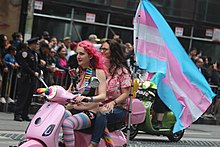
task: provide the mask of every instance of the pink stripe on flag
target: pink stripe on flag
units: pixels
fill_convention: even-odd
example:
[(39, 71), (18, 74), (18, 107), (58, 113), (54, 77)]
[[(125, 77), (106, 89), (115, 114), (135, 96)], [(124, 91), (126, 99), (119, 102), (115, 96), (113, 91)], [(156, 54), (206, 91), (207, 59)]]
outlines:
[[(174, 92), (174, 93), (178, 100), (182, 105), (183, 106), (182, 109), (182, 115), (180, 117), (181, 122), (183, 123), (184, 127), (185, 128), (189, 127), (195, 120), (193, 120), (192, 115), (190, 111), (189, 106), (186, 105), (185, 101), (178, 93)], [(165, 79), (167, 80), (162, 80), (168, 85), (170, 85), (170, 83), (168, 83), (169, 79)], [(197, 117), (201, 117), (199, 116), (203, 114), (197, 114)], [(207, 106), (203, 106), (207, 108), (209, 107)], [(204, 112), (203, 110), (202, 112)], [(210, 103), (209, 104), (210, 106)]]
[(179, 95), (177, 94), (179, 93), (174, 92), (175, 96), (180, 99), (177, 100), (182, 104), (183, 108), (182, 106), (182, 112), (183, 112), (180, 118), (180, 119), (184, 126), (184, 128), (187, 128), (190, 124), (191, 126), (191, 124), (193, 121), (191, 113), (189, 107), (184, 103), (184, 99)]
[[(189, 127), (192, 123), (193, 122), (197, 120), (204, 112), (203, 110), (201, 114), (197, 114), (197, 116), (193, 121), (190, 110), (187, 106), (183, 108), (186, 108), (182, 110), (184, 111), (183, 112), (180, 118), (181, 122), (183, 123), (185, 128)], [(209, 103), (205, 103), (209, 105), (205, 106), (207, 110), (208, 106), (209, 108), (210, 103), (208, 104)], [(205, 96), (201, 99), (206, 98)]]
[(137, 52), (139, 52), (140, 53), (148, 56), (154, 58), (164, 61), (167, 61), (166, 53), (166, 49), (164, 48), (165, 47), (157, 44), (152, 43), (142, 40), (139, 39), (138, 42)]
[[(182, 72), (179, 64), (171, 52), (167, 49), (168, 55), (169, 56), (168, 61), (169, 59), (168, 63), (169, 63), (167, 71), (166, 76), (163, 80), (172, 90), (175, 88), (171, 82), (174, 80), (174, 81), (182, 91), (182, 92), (188, 97), (184, 99), (181, 94), (180, 91), (173, 91), (174, 92), (176, 96), (178, 101), (182, 104), (184, 109), (183, 110), (181, 118), (180, 118), (183, 124), (188, 127), (194, 120), (192, 120), (192, 115), (190, 121), (189, 119), (189, 115), (191, 115), (190, 109), (188, 108), (192, 108), (193, 110), (192, 106), (188, 106), (186, 101), (184, 100), (188, 98), (194, 105), (198, 109), (202, 112), (205, 112), (208, 107), (209, 107), (210, 103), (210, 102), (206, 96), (204, 95), (202, 91), (190, 82), (187, 78)], [(168, 75), (168, 73), (171, 74), (171, 75), (173, 79), (171, 79)], [(198, 117), (202, 114), (196, 114)]]
[[(168, 71), (172, 76), (174, 80), (177, 84), (185, 93), (189, 94), (188, 97), (189, 97), (191, 101), (193, 101), (196, 106), (200, 108), (202, 112), (206, 111), (207, 107), (208, 105), (209, 107), (210, 101), (205, 96), (205, 95), (201, 90), (191, 83), (183, 73), (178, 62), (172, 53), (167, 48), (168, 58), (169, 67), (168, 65)], [(197, 98), (198, 97), (200, 98)]]
[(140, 19), (140, 23), (143, 24), (156, 28), (157, 28), (157, 27), (152, 18), (149, 14), (148, 12), (147, 12), (143, 9), (142, 8), (139, 12), (141, 18)]
[[(175, 97), (176, 95), (177, 100), (182, 104), (182, 113), (180, 117), (180, 119), (184, 126), (184, 128), (186, 128), (191, 125), (191, 123), (195, 121), (195, 119), (194, 121), (190, 110), (188, 105), (186, 103), (184, 99), (184, 98), (174, 91), (173, 90)], [(170, 85), (169, 80), (167, 77), (164, 79), (162, 80), (167, 84), (165, 85), (169, 85), (170, 88)], [(198, 118), (201, 114), (197, 114)]]

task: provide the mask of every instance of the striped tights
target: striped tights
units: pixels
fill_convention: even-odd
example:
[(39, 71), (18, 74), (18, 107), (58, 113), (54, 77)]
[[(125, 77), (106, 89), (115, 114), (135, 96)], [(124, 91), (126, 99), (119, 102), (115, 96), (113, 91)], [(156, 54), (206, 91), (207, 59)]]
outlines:
[(87, 128), (91, 126), (91, 122), (87, 115), (82, 112), (82, 113), (75, 114), (71, 116), (66, 113), (66, 119), (64, 120), (62, 128), (63, 128), (64, 142), (66, 147), (74, 147), (75, 142), (74, 131), (75, 130), (79, 130)]

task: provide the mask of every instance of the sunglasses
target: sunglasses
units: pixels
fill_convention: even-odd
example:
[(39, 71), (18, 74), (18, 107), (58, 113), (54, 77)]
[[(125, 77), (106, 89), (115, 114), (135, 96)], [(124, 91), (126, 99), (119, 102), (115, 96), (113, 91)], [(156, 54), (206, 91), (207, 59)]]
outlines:
[(100, 51), (104, 51), (104, 52), (110, 49), (104, 48), (100, 48)]

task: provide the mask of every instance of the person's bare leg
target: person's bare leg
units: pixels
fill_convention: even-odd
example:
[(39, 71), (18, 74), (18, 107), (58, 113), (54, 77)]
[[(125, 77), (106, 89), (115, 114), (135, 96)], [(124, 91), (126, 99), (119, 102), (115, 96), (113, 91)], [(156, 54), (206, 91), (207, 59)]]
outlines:
[(163, 127), (162, 125), (162, 121), (163, 119), (164, 113), (158, 113), (157, 116), (157, 124), (156, 129), (159, 129)]
[(158, 121), (162, 122), (164, 114), (165, 113), (158, 113), (157, 116), (157, 121)]

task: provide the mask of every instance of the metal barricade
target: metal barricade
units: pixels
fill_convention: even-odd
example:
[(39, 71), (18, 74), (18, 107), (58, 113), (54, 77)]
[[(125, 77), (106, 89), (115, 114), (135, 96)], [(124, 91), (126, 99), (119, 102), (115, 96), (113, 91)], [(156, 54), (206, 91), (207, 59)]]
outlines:
[[(2, 94), (1, 96), (5, 98), (6, 102), (7, 103), (0, 105), (2, 106), (1, 111), (5, 112), (12, 111), (13, 111), (14, 107), (14, 103), (13, 105), (10, 105), (11, 103), (8, 102), (8, 100), (9, 98), (14, 101), (16, 102), (17, 96), (17, 92), (18, 78), (20, 74), (20, 69), (11, 69), (7, 72), (4, 72), (2, 76), (3, 77)], [(60, 70), (56, 71), (58, 74), (60, 76), (57, 76), (57, 74), (51, 73), (50, 73), (54, 81), (55, 82), (51, 84), (61, 85), (66, 89), (69, 87), (70, 83), (70, 75), (66, 72), (63, 70)], [(36, 81), (38, 81), (35, 88), (44, 87), (44, 85), (38, 80)], [(39, 101), (38, 97), (33, 97), (32, 99), (32, 103), (39, 103), (40, 99)], [(49, 84), (48, 86), (50, 86)], [(13, 106), (11, 107), (9, 106)], [(10, 111), (9, 109), (10, 108)]]
[(66, 90), (70, 82), (68, 81), (70, 81), (70, 77), (68, 73), (66, 71), (59, 69), (60, 70), (56, 70), (53, 75), (54, 75), (54, 80), (56, 85), (58, 85), (63, 86)]
[(6, 102), (6, 104), (4, 104), (3, 109), (4, 112), (8, 112), (9, 103), (14, 103), (15, 101), (16, 92), (17, 86), (17, 76), (16, 76), (18, 72), (18, 69), (9, 68), (9, 71), (8, 72), (4, 72), (3, 75), (2, 91), (1, 96), (5, 98)]

